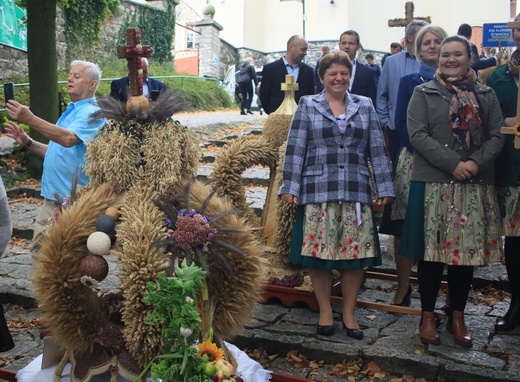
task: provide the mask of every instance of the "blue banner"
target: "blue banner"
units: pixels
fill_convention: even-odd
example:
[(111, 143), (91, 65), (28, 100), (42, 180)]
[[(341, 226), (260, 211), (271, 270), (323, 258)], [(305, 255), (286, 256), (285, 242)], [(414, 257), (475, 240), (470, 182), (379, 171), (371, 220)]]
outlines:
[(516, 46), (512, 38), (512, 29), (508, 28), (506, 23), (495, 23), (493, 24), (483, 24), (483, 47), (512, 47)]

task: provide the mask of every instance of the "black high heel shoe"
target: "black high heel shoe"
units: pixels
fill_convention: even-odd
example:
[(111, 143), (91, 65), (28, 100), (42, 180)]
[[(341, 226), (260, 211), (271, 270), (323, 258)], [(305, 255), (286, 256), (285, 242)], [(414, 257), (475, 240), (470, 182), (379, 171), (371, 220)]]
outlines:
[(412, 288), (409, 286), (406, 294), (401, 302), (402, 303), (394, 303), (390, 305), (399, 306), (404, 306), (409, 307), (411, 303), (411, 298)]
[(322, 325), (324, 326), (317, 324), (316, 332), (320, 335), (326, 336), (330, 336), (334, 335), (335, 331), (335, 329), (334, 325)]
[(346, 326), (343, 320), (342, 319), (343, 328), (346, 329), (346, 334), (347, 336), (358, 340), (362, 340), (364, 338), (364, 334), (362, 330), (360, 329), (351, 329)]

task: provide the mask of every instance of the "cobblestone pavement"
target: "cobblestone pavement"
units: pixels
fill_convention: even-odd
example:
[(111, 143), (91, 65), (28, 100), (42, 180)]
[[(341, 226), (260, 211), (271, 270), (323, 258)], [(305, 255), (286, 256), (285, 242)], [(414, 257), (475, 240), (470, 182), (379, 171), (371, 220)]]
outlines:
[[(358, 341), (348, 338), (340, 327), (340, 306), (334, 304), (336, 333), (333, 337), (318, 336), (314, 329), (319, 315), (301, 304), (285, 306), (275, 299), (258, 306), (249, 325), (233, 342), (243, 349), (264, 349), (265, 353), (257, 359), (272, 370), (317, 380), (340, 381), (347, 379), (348, 375), (341, 377), (329, 375), (329, 368), (315, 368), (311, 361), (297, 367), (286, 361), (286, 354), (293, 351), (311, 360), (333, 364), (344, 361), (361, 359), (366, 363), (373, 361), (383, 370), (378, 380), (395, 381), (407, 374), (424, 378), (429, 381), (520, 381), (520, 328), (506, 334), (495, 334), (493, 329), (496, 318), (503, 315), (508, 307), (509, 297), (501, 298), (504, 293), (487, 293), (486, 287), (508, 288), (503, 264), (496, 265), (480, 268), (475, 273), (474, 286), (479, 288), (472, 291), (466, 311), (468, 325), (474, 337), (474, 346), (470, 349), (464, 349), (454, 344), (446, 329), (444, 320), (440, 325), (442, 345), (426, 346), (420, 344), (417, 332), (419, 317), (415, 315), (401, 315), (373, 309), (357, 308), (358, 319), (364, 330), (365, 340)], [(30, 280), (31, 260), (27, 250), (38, 203), (38, 187), (9, 190), (16, 237), (0, 261), (0, 294), (16, 345), (14, 350), (0, 354), (0, 366), (10, 370), (20, 370), (42, 351), (43, 342), (39, 337), (41, 327), (38, 322), (39, 313)], [(179, 116), (179, 120), (197, 134), (208, 136), (201, 145), (208, 145), (216, 139), (226, 139), (221, 130), (232, 130), (231, 136), (260, 132), (266, 115), (242, 116), (234, 112), (189, 114)], [(387, 303), (393, 296), (393, 282), (368, 278), (360, 294), (360, 300)], [(381, 234), (384, 264), (376, 270), (383, 272), (393, 272), (392, 239)], [(109, 256), (109, 276), (101, 286), (104, 290), (116, 290), (119, 286), (117, 260)], [(244, 175), (246, 183), (261, 183), (269, 176), (266, 169), (254, 169)], [(251, 202), (261, 210), (266, 191), (260, 184), (252, 194)], [(418, 290), (415, 285), (412, 297), (412, 307), (420, 307)], [(209, 151), (204, 168), (198, 174), (210, 171), (212, 155)], [(0, 153), (10, 141), (0, 137)], [(444, 304), (445, 299), (442, 295), (438, 302), (439, 311)], [(361, 382), (375, 379), (358, 377)]]

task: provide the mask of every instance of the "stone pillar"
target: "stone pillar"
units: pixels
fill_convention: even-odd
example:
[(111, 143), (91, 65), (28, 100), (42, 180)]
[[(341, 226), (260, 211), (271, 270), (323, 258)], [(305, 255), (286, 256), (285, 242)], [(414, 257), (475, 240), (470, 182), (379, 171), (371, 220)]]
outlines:
[(198, 22), (189, 23), (189, 25), (200, 31), (200, 35), (197, 36), (199, 40), (198, 42), (199, 54), (199, 75), (202, 76), (220, 78), (220, 73), (219, 69), (220, 65), (220, 56), (221, 48), (220, 31), (224, 28), (210, 17), (206, 16), (204, 19)]

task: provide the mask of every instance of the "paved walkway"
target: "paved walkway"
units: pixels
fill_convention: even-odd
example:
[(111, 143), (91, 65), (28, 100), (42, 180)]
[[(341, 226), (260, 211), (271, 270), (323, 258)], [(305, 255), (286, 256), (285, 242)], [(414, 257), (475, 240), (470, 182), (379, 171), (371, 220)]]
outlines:
[[(478, 290), (472, 291), (466, 311), (468, 324), (474, 337), (473, 349), (464, 349), (454, 344), (442, 321), (440, 328), (442, 345), (426, 347), (420, 343), (417, 332), (419, 317), (412, 315), (402, 315), (361, 308), (357, 310), (358, 320), (364, 329), (365, 339), (358, 341), (348, 338), (340, 327), (340, 305), (334, 305), (336, 328), (336, 334), (330, 338), (319, 336), (314, 332), (318, 314), (299, 304), (292, 307), (286, 307), (274, 300), (258, 306), (252, 320), (243, 333), (232, 342), (241, 348), (255, 349), (264, 348), (267, 355), (280, 355), (269, 362), (271, 371), (283, 366), (287, 351), (295, 350), (312, 360), (336, 363), (348, 359), (361, 359), (366, 362), (375, 361), (385, 373), (382, 380), (389, 381), (407, 374), (425, 378), (429, 381), (520, 381), (520, 328), (506, 334), (494, 334), (493, 329), (496, 318), (503, 315), (507, 309), (509, 298), (501, 299)], [(11, 329), (16, 345), (14, 349), (0, 355), (0, 366), (10, 370), (20, 370), (42, 351), (42, 342), (39, 338), (40, 328), (35, 320), (39, 315), (35, 296), (31, 289), (30, 275), (31, 262), (27, 244), (24, 240), (14, 240), (0, 262), (0, 297), (6, 308), (6, 315), (12, 322)], [(9, 190), (10, 196), (25, 194), (23, 198), (13, 198), (10, 203), (13, 213), (15, 232), (21, 238), (30, 238), (32, 233), (31, 225), (36, 213), (38, 189), (25, 188)], [(206, 131), (210, 141), (216, 130), (231, 126), (242, 126), (246, 117), (234, 113), (205, 113), (200, 118), (196, 115), (186, 115), (185, 125), (197, 132)], [(367, 279), (360, 294), (360, 299), (375, 302), (390, 302), (393, 294), (393, 283), (386, 281)], [(504, 267), (499, 264), (478, 269), (475, 274), (474, 285), (483, 288), (487, 286), (503, 289), (507, 285)], [(328, 375), (327, 369), (293, 368), (291, 374), (306, 377), (316, 373), (315, 380), (341, 381), (345, 379)], [(378, 269), (384, 272), (393, 272), (391, 240), (388, 236), (380, 235), (384, 254), (384, 265)], [(114, 258), (110, 256), (110, 275), (101, 287), (107, 291), (119, 288), (118, 268)], [(266, 117), (257, 115), (258, 121), (249, 121), (244, 131), (261, 129), (261, 119)], [(419, 297), (416, 287), (412, 295), (412, 307), (419, 307)], [(268, 175), (259, 169), (254, 177), (258, 179)], [(444, 304), (445, 298), (441, 296), (438, 302), (439, 310)], [(206, 121), (219, 121), (214, 124)]]

